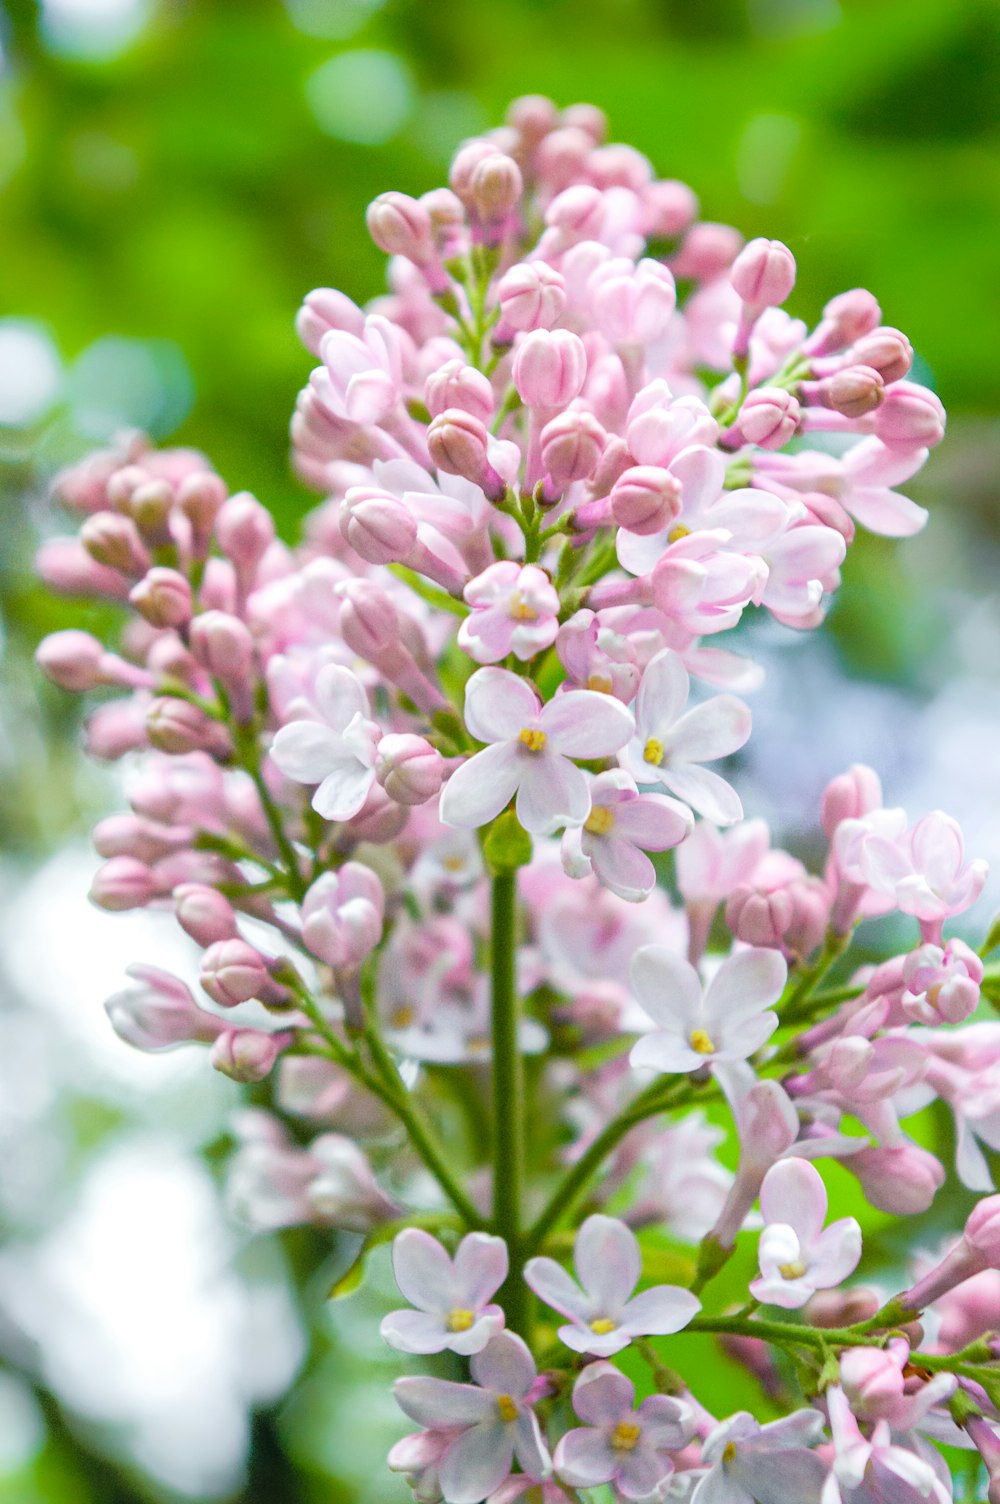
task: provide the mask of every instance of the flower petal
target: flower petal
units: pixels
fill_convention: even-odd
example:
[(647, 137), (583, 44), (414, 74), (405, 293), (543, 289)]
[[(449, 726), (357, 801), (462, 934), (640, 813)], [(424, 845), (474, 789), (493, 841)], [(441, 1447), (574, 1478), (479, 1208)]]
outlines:
[(695, 764), (685, 764), (681, 766), (667, 766), (659, 770), (660, 779), (673, 793), (706, 819), (719, 826), (733, 825), (743, 818), (743, 808), (739, 796), (727, 781), (711, 770)]
[(496, 817), (514, 795), (521, 777), (522, 767), (516, 747), (507, 742), (499, 742), (474, 755), (452, 773), (440, 796), (439, 817), (443, 824), (464, 828), (474, 828), (485, 824)]
[(515, 1440), (512, 1427), (502, 1422), (494, 1404), (494, 1417), (470, 1428), (457, 1437), (448, 1449), (441, 1464), (439, 1473), (441, 1492), (450, 1504), (479, 1504), (502, 1483), (511, 1471)]
[(560, 1477), (573, 1488), (592, 1488), (613, 1480), (618, 1469), (619, 1458), (612, 1447), (608, 1438), (603, 1432), (588, 1426), (571, 1430), (560, 1440), (555, 1453), (555, 1468)]
[(751, 733), (751, 712), (744, 702), (732, 695), (720, 695), (690, 709), (676, 722), (667, 739), (667, 752), (671, 761), (701, 763), (730, 755), (744, 745)]
[(828, 1208), (828, 1197), (822, 1176), (811, 1163), (796, 1157), (779, 1161), (766, 1173), (760, 1192), (760, 1208), (766, 1223), (789, 1225), (803, 1245), (811, 1244), (821, 1233)]
[(568, 1272), (554, 1260), (546, 1256), (538, 1256), (527, 1261), (524, 1268), (524, 1279), (535, 1294), (546, 1304), (572, 1320), (587, 1323), (591, 1304)]
[(476, 1424), (497, 1411), (494, 1397), (477, 1386), (422, 1376), (407, 1376), (396, 1380), (394, 1387), (395, 1398), (406, 1415), (422, 1426), (442, 1428)]
[(485, 1350), (471, 1358), (470, 1368), (472, 1376), (477, 1383), (495, 1392), (508, 1394), (515, 1399), (521, 1399), (530, 1388), (536, 1377), (536, 1368), (530, 1352), (523, 1340), (511, 1332), (505, 1331), (498, 1334)]
[(342, 821), (352, 818), (362, 807), (375, 779), (374, 769), (366, 767), (350, 754), (342, 754), (336, 764), (330, 769), (313, 795), (312, 806), (324, 819)]
[(779, 951), (763, 948), (753, 948), (733, 953), (720, 967), (708, 987), (705, 997), (705, 1016), (711, 1023), (717, 1020), (722, 1025), (771, 1006), (779, 1000), (787, 979), (787, 963)]
[(687, 702), (690, 684), (688, 674), (678, 654), (671, 649), (664, 649), (650, 660), (643, 675), (636, 702), (636, 722), (641, 738), (665, 735), (682, 713)]
[(393, 1270), (397, 1285), (405, 1299), (417, 1309), (429, 1312), (439, 1312), (452, 1305), (456, 1282), (451, 1259), (439, 1241), (423, 1229), (407, 1228), (398, 1234), (393, 1243), (392, 1252)]
[(506, 1245), (504, 1239), (481, 1232), (473, 1232), (465, 1236), (460, 1243), (454, 1257), (454, 1269), (457, 1292), (471, 1309), (477, 1310), (490, 1300), (507, 1276), (509, 1263)]
[(319, 784), (329, 771), (331, 764), (341, 747), (340, 737), (320, 722), (301, 720), (292, 722), (277, 731), (270, 749), (271, 759), (286, 777), (303, 784)]
[(626, 839), (610, 836), (590, 840), (588, 846), (593, 867), (603, 885), (629, 903), (641, 901), (651, 893), (656, 883), (656, 874), (652, 863), (647, 855)]
[(629, 969), (630, 987), (638, 1002), (651, 1019), (672, 1033), (687, 1035), (700, 1015), (701, 985), (697, 971), (685, 959), (663, 946), (650, 945), (640, 948), (633, 956)]
[(402, 1309), (388, 1314), (381, 1323), (380, 1332), (383, 1339), (390, 1346), (400, 1351), (413, 1354), (428, 1354), (442, 1352), (449, 1344), (449, 1332), (440, 1315), (416, 1310)]
[(663, 1285), (641, 1292), (628, 1301), (622, 1313), (620, 1327), (631, 1335), (668, 1335), (678, 1332), (688, 1325), (701, 1308), (699, 1299), (684, 1288)]
[(522, 728), (533, 725), (539, 717), (540, 702), (536, 693), (527, 680), (506, 670), (489, 666), (473, 673), (465, 687), (465, 721), (470, 732), (478, 741), (494, 743), (516, 738)]
[(546, 751), (535, 753), (525, 751), (518, 757), (520, 778), (516, 804), (517, 816), (523, 827), (534, 834), (551, 835), (562, 827), (582, 824), (590, 810), (590, 792), (585, 774), (566, 758)]
[(357, 713), (366, 718), (370, 715), (368, 699), (363, 687), (355, 675), (348, 669), (340, 665), (330, 664), (323, 668), (316, 677), (314, 695), (317, 707), (328, 724), (337, 732), (343, 732)]
[(614, 696), (589, 690), (568, 690), (549, 702), (542, 710), (539, 723), (548, 738), (553, 751), (585, 760), (613, 755), (628, 742), (634, 731), (634, 719), (628, 708)]
[(586, 1218), (577, 1235), (574, 1253), (574, 1265), (581, 1284), (596, 1306), (595, 1314), (618, 1320), (621, 1311), (638, 1282), (642, 1267), (641, 1255), (635, 1235), (627, 1225), (618, 1219), (598, 1214)]

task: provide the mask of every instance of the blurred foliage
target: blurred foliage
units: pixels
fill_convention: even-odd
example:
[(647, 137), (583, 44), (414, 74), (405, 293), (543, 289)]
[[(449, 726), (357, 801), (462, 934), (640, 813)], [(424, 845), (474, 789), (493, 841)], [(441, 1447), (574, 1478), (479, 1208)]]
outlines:
[[(832, 293), (860, 284), (878, 291), (886, 320), (914, 337), (921, 366), (959, 425), (916, 495), (940, 508), (956, 500), (984, 523), (978, 567), (988, 575), (996, 564), (996, 434), (987, 417), (1000, 409), (1000, 285), (995, 266), (1000, 233), (1000, 30), (996, 0), (494, 0), (286, 0), (163, 0), (133, 6), (134, 39), (122, 47), (87, 33), (87, 0), (9, 0), (0, 7), (0, 265), (0, 318), (32, 319), (49, 332), (65, 368), (59, 407), (23, 432), (0, 430), (0, 484), (3, 488), (7, 730), (0, 739), (0, 830), (17, 847), (42, 850), (105, 796), (104, 780), (82, 769), (70, 742), (74, 709), (35, 684), (23, 650), (68, 615), (27, 583), (34, 535), (54, 525), (40, 496), (45, 473), (97, 440), (119, 404), (127, 418), (143, 381), (120, 363), (112, 396), (99, 390), (109, 362), (140, 347), (153, 373), (145, 409), (153, 436), (204, 447), (234, 488), (250, 487), (272, 507), (286, 536), (312, 501), (287, 470), (287, 419), (311, 361), (293, 333), (294, 309), (312, 286), (334, 285), (362, 302), (382, 290), (382, 260), (363, 231), (366, 202), (388, 186), (418, 194), (440, 182), (457, 139), (499, 122), (511, 96), (543, 91), (563, 104), (592, 99), (609, 113), (612, 136), (645, 150), (660, 173), (691, 182), (707, 216), (786, 240), (800, 260), (793, 310), (812, 320)], [(245, 1500), (350, 1501), (379, 1460), (356, 1441), (348, 1394), (379, 1362), (332, 1346), (327, 1332), (281, 1419), (258, 1415)], [(866, 672), (918, 686), (943, 637), (922, 585), (940, 571), (962, 572), (938, 537), (915, 575), (882, 539), (855, 550), (833, 622), (843, 654)], [(108, 1461), (108, 1449), (67, 1421), (52, 1394), (35, 1393), (49, 1441), (32, 1465), (0, 1482), (1, 1504), (70, 1499), (107, 1504), (163, 1495), (138, 1470)], [(704, 1364), (707, 1402), (754, 1405), (753, 1385), (724, 1363)], [(900, 1253), (886, 1219), (865, 1209), (864, 1220), (888, 1264)], [(831, 1176), (836, 1214), (860, 1209), (856, 1184), (840, 1169)], [(109, 1109), (81, 1104), (80, 1145), (101, 1139)], [(303, 1281), (317, 1259), (302, 1237), (289, 1240), (288, 1255)], [(945, 1128), (930, 1121), (926, 1142), (937, 1143)]]

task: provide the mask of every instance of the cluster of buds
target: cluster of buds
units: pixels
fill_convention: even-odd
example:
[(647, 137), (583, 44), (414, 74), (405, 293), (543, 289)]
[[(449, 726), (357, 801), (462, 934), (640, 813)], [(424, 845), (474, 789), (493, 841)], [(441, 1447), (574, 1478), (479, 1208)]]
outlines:
[[(912, 348), (861, 289), (834, 297), (813, 329), (784, 310), (797, 270), (788, 247), (700, 220), (694, 195), (626, 146), (607, 144), (599, 110), (518, 100), (502, 129), (460, 148), (446, 189), (376, 199), (368, 229), (390, 259), (390, 293), (363, 309), (330, 288), (307, 296), (297, 326), (317, 361), (291, 422), (295, 467), (323, 496), (295, 549), (278, 540), (269, 512), (191, 451), (156, 452), (135, 436), (58, 476), (54, 490), (81, 528), (42, 547), (39, 572), (62, 593), (116, 602), (129, 613), (114, 647), (73, 629), (42, 643), (39, 664), (65, 690), (99, 693), (85, 733), (92, 755), (129, 761), (126, 812), (100, 822), (92, 900), (107, 909), (163, 908), (201, 948), (200, 1002), (180, 979), (142, 965), (107, 1007), (114, 1030), (143, 1051), (204, 1044), (213, 1066), (271, 1101), (240, 1118), (229, 1188), (233, 1210), (261, 1230), (307, 1223), (389, 1243), (405, 1308), (386, 1316), (382, 1336), (410, 1360), (449, 1352), (469, 1362), (469, 1382), (410, 1371), (396, 1385), (400, 1408), (419, 1427), (389, 1457), (423, 1504), (564, 1504), (601, 1485), (620, 1499), (725, 1504), (906, 1504), (952, 1497), (933, 1439), (977, 1447), (1000, 1489), (999, 1212), (987, 1195), (954, 1248), (914, 1263), (909, 1289), (887, 1301), (851, 1281), (864, 1256), (859, 1222), (834, 1216), (815, 1160), (837, 1158), (876, 1208), (900, 1216), (926, 1211), (949, 1172), (906, 1121), (937, 1099), (956, 1117), (956, 1178), (972, 1193), (993, 1190), (985, 1148), (1000, 1148), (1000, 1025), (977, 1016), (999, 979), (950, 925), (979, 899), (987, 874), (948, 815), (884, 808), (877, 774), (856, 766), (828, 786), (820, 817), (829, 852), (814, 873), (745, 814), (730, 760), (748, 741), (758, 666), (713, 641), (754, 607), (799, 630), (819, 625), (857, 525), (894, 537), (916, 532), (926, 514), (894, 489), (920, 467), (945, 426), (938, 398), (908, 379)], [(714, 1417), (667, 1360), (678, 1331), (725, 1340), (782, 1418)], [(760, 1223), (756, 1273), (738, 1314), (705, 1306), (710, 1282)], [(857, 927), (893, 913), (907, 944), (873, 969), (850, 955)], [(708, 1103), (725, 1113), (739, 1145), (735, 1172), (722, 1165)], [(629, 1346), (650, 1371), (641, 1396), (614, 1359)], [(443, 1092), (467, 1114), (445, 1144), (437, 1124)], [(663, 1278), (662, 1233), (687, 1250)], [(528, 1117), (561, 1129), (529, 1136)]]

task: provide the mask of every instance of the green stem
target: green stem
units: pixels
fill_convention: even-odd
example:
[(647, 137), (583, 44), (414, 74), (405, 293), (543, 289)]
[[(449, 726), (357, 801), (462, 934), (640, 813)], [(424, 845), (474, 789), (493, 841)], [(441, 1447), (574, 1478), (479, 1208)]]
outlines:
[(518, 1003), (515, 980), (516, 944), (516, 870), (494, 873), (491, 888), (491, 964), (494, 1223), (496, 1232), (507, 1242), (511, 1270), (502, 1297), (509, 1328), (524, 1337), (529, 1319), (529, 1298), (523, 1281), (522, 1218), (525, 1137), (523, 1072), (519, 1036)]

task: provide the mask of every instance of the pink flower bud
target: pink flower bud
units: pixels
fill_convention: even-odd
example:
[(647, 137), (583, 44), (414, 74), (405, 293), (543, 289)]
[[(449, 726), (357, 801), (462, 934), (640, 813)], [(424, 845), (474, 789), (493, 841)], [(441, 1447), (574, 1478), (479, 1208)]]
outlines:
[(625, 470), (614, 484), (610, 497), (611, 512), (618, 525), (630, 532), (646, 537), (667, 529), (679, 513), (681, 502), (681, 484), (669, 470), (654, 466), (634, 466)]
[(437, 469), (446, 473), (461, 476), (481, 488), (491, 501), (500, 501), (506, 493), (506, 483), (488, 460), (488, 433), (483, 423), (471, 413), (455, 408), (446, 410), (435, 417), (427, 429), (426, 440), (431, 460)]
[(607, 139), (608, 121), (604, 111), (597, 106), (587, 103), (579, 103), (567, 107), (562, 113), (561, 122), (564, 127), (570, 127), (584, 132), (591, 140), (595, 146), (602, 146)]
[(799, 402), (793, 394), (781, 388), (761, 387), (749, 393), (740, 410), (737, 425), (742, 442), (753, 444), (766, 449), (780, 449), (791, 439), (802, 416)]
[(675, 277), (703, 282), (711, 281), (721, 276), (732, 266), (743, 244), (743, 238), (737, 230), (729, 226), (708, 222), (702, 222), (691, 227), (671, 265)]
[(54, 590), (67, 595), (105, 597), (120, 601), (126, 599), (129, 587), (116, 570), (100, 564), (90, 556), (77, 537), (69, 538), (53, 538), (40, 547), (35, 557), (35, 569), (41, 579)]
[(492, 418), (494, 407), (494, 393), (489, 379), (480, 371), (456, 358), (430, 374), (426, 381), (424, 395), (426, 404), (432, 416), (436, 417), (447, 409), (461, 409), (485, 424)]
[(844, 1166), (858, 1177), (865, 1195), (873, 1207), (895, 1216), (916, 1215), (928, 1210), (945, 1177), (944, 1168), (933, 1154), (912, 1143), (899, 1147), (873, 1147), (862, 1149), (844, 1159)]
[(219, 476), (207, 471), (189, 475), (179, 488), (176, 503), (178, 510), (188, 521), (191, 531), (191, 549), (196, 558), (204, 558), (208, 551), (213, 534), (216, 518), (228, 495), (227, 488)]
[(99, 564), (131, 576), (140, 576), (146, 573), (151, 562), (135, 525), (131, 519), (114, 512), (98, 512), (87, 518), (81, 528), (80, 539), (88, 554)]
[(909, 340), (902, 332), (890, 327), (876, 329), (856, 342), (852, 351), (854, 362), (878, 371), (886, 385), (900, 380), (906, 376), (912, 366), (913, 350)]
[(400, 255), (419, 265), (433, 258), (436, 254), (429, 213), (423, 204), (401, 192), (387, 192), (380, 195), (367, 207), (366, 220), (369, 232), (376, 246), (389, 256)]
[(882, 806), (882, 788), (877, 774), (867, 766), (855, 764), (846, 773), (833, 777), (823, 794), (821, 820), (824, 832), (830, 840), (841, 822), (848, 819), (857, 819)]
[(517, 391), (527, 406), (545, 409), (563, 408), (581, 391), (586, 376), (587, 356), (582, 340), (569, 330), (548, 331), (539, 329), (529, 333), (518, 346), (513, 359), (512, 376)]
[(152, 479), (135, 488), (129, 498), (127, 510), (147, 546), (155, 548), (171, 542), (170, 518), (174, 502), (174, 489), (166, 480)]
[(155, 698), (148, 707), (145, 718), (146, 732), (150, 745), (163, 752), (178, 755), (202, 749), (214, 740), (215, 727), (197, 706), (171, 696)]
[(529, 146), (535, 145), (556, 126), (559, 118), (558, 111), (553, 101), (542, 95), (525, 95), (516, 99), (508, 106), (505, 116), (507, 124), (516, 130), (523, 143)]
[(211, 1014), (197, 1006), (188, 988), (177, 978), (153, 966), (133, 965), (126, 971), (135, 984), (106, 1000), (105, 1008), (115, 1032), (126, 1042), (143, 1051), (154, 1052), (192, 1041), (208, 1042), (214, 1039), (222, 1028), (222, 1023)]
[(1000, 1194), (981, 1199), (969, 1214), (964, 1228), (964, 1240), (982, 1267), (1000, 1268)]
[(124, 856), (136, 858), (140, 862), (148, 865), (157, 862), (174, 851), (189, 846), (194, 831), (189, 827), (171, 827), (152, 822), (134, 814), (124, 813), (110, 816), (99, 822), (92, 832), (92, 840), (95, 848), (100, 855), (107, 858)]
[(156, 882), (151, 869), (142, 862), (128, 856), (118, 856), (104, 863), (95, 875), (91, 887), (89, 897), (95, 905), (113, 912), (123, 912), (146, 906), (156, 894)]
[(115, 761), (128, 753), (146, 745), (145, 717), (144, 707), (135, 700), (123, 701), (100, 706), (88, 720), (85, 733), (85, 748), (89, 755), (104, 761)]
[(736, 938), (750, 945), (780, 949), (783, 936), (792, 920), (793, 904), (787, 888), (781, 887), (769, 892), (758, 890), (747, 884), (741, 884), (731, 893), (726, 906), (726, 923)]
[(607, 439), (606, 431), (594, 416), (585, 410), (569, 409), (549, 421), (541, 432), (540, 441), (542, 462), (557, 492), (573, 481), (589, 478), (595, 472)]
[(254, 1029), (226, 1029), (214, 1039), (210, 1055), (211, 1064), (214, 1068), (234, 1081), (246, 1084), (263, 1080), (269, 1075), (283, 1048), (291, 1039), (290, 1033), (269, 1033)]
[(192, 653), (197, 662), (218, 680), (228, 693), (233, 711), (239, 721), (244, 723), (252, 719), (255, 654), (253, 639), (245, 623), (235, 615), (215, 610), (205, 612), (195, 618), (191, 624), (189, 638)]
[(220, 509), (216, 519), (216, 536), (220, 549), (233, 563), (239, 574), (251, 576), (274, 540), (275, 534), (274, 522), (269, 512), (249, 493), (241, 492), (229, 498)]
[(545, 214), (545, 224), (558, 233), (559, 245), (565, 247), (583, 240), (597, 240), (602, 228), (606, 210), (604, 197), (598, 188), (585, 184), (575, 184), (558, 194), (547, 207)]
[(795, 258), (782, 242), (761, 237), (750, 241), (735, 259), (730, 272), (730, 280), (734, 289), (746, 305), (755, 310), (782, 305), (794, 288), (796, 274)]
[(550, 133), (539, 144), (535, 158), (535, 170), (540, 183), (546, 188), (556, 193), (585, 178), (588, 159), (593, 149), (593, 140), (585, 131), (572, 127), (563, 127)]
[(868, 1319), (876, 1314), (882, 1302), (877, 1292), (861, 1285), (846, 1289), (835, 1289), (819, 1291), (810, 1298), (804, 1310), (805, 1317), (811, 1324), (824, 1328), (843, 1328)]
[(888, 388), (885, 399), (873, 420), (873, 430), (885, 444), (893, 448), (933, 447), (944, 437), (946, 418), (943, 406), (935, 394), (924, 387), (901, 380)]
[(182, 929), (199, 944), (206, 948), (221, 941), (239, 938), (235, 913), (230, 901), (216, 889), (203, 884), (185, 883), (175, 889), (173, 895), (176, 917)]
[(647, 237), (654, 239), (672, 239), (679, 235), (693, 223), (698, 211), (698, 201), (692, 190), (684, 183), (674, 180), (657, 180), (647, 185), (643, 192), (644, 227)]
[(130, 593), (129, 600), (142, 617), (153, 626), (160, 629), (181, 627), (187, 624), (192, 615), (192, 595), (191, 588), (186, 578), (176, 570), (158, 566), (151, 569)]
[(302, 905), (303, 940), (312, 953), (337, 969), (358, 966), (379, 942), (382, 934), (384, 907), (384, 894), (381, 883), (371, 869), (357, 862), (347, 862), (335, 873), (326, 873), (311, 886)]
[(91, 690), (99, 685), (118, 681), (107, 673), (107, 665), (120, 661), (105, 652), (103, 645), (91, 634), (73, 629), (67, 629), (50, 635), (41, 642), (35, 654), (35, 661), (49, 679), (63, 689), (79, 693)]
[(344, 294), (334, 289), (320, 288), (309, 293), (303, 303), (296, 318), (296, 329), (302, 343), (316, 358), (320, 358), (320, 347), (323, 336), (333, 330), (338, 330), (358, 336), (362, 336), (366, 315)]
[(541, 261), (518, 263), (508, 270), (498, 284), (497, 289), (503, 320), (512, 329), (526, 332), (538, 329), (551, 329), (563, 314), (567, 303), (565, 282), (560, 272)]
[(464, 201), (482, 224), (491, 226), (502, 225), (520, 201), (523, 185), (521, 174), (516, 162), (510, 156), (495, 151), (480, 160), (471, 174)]
[(422, 737), (412, 734), (389, 734), (382, 738), (377, 749), (376, 776), (378, 782), (395, 802), (406, 805), (420, 805), (435, 797), (440, 790), (444, 774), (444, 760), (439, 752)]
[(255, 948), (238, 937), (216, 942), (209, 946), (202, 958), (200, 980), (205, 992), (220, 1006), (231, 1007), (255, 998), (268, 999), (274, 996), (275, 987), (263, 956)]
[(385, 844), (395, 840), (403, 831), (409, 818), (409, 809), (392, 799), (378, 784), (374, 784), (370, 791), (360, 812), (350, 820), (348, 827), (352, 838), (358, 841), (366, 841), (375, 844)]
[(123, 512), (128, 511), (133, 491), (138, 487), (146, 483), (150, 478), (149, 472), (140, 464), (127, 464), (117, 469), (109, 478), (107, 486), (107, 498), (111, 507)]
[(878, 327), (881, 316), (881, 310), (877, 301), (869, 291), (860, 288), (850, 290), (834, 297), (824, 306), (822, 322), (806, 344), (810, 352), (817, 355), (840, 350), (852, 345)]
[(449, 171), (449, 185), (461, 202), (468, 207), (475, 172), (481, 161), (496, 155), (496, 148), (491, 142), (482, 138), (476, 138), (465, 143), (458, 151), (452, 161)]
[(879, 372), (873, 368), (852, 364), (817, 383), (802, 383), (801, 392), (807, 399), (852, 419), (862, 417), (876, 410), (885, 399), (885, 385)]
[(351, 487), (342, 504), (339, 520), (341, 531), (345, 539), (356, 552), (369, 563), (385, 565), (405, 558), (417, 541), (417, 521), (402, 501), (390, 493), (369, 487)]
[(355, 578), (344, 582), (337, 587), (337, 593), (341, 601), (340, 631), (346, 644), (361, 657), (374, 662), (382, 652), (399, 642), (400, 626), (397, 609), (390, 596), (373, 581)]

